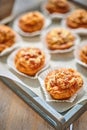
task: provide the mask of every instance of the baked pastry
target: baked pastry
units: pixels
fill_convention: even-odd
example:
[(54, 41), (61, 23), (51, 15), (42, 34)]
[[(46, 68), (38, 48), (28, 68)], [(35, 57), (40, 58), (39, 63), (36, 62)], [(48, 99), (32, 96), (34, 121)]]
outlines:
[(59, 28), (55, 29), (53, 29), (46, 34), (46, 43), (47, 47), (51, 50), (62, 50), (67, 49), (73, 46), (74, 45), (75, 37), (71, 32), (65, 29)]
[(25, 32), (29, 32), (30, 33), (41, 30), (43, 28), (45, 21), (44, 17), (41, 13), (37, 11), (35, 11), (27, 13), (20, 17), (19, 22), (19, 27)]
[(66, 0), (48, 0), (47, 5), (46, 3), (46, 8), (49, 12), (49, 13), (53, 14), (51, 13), (66, 13), (70, 10), (70, 6), (68, 1)]
[(60, 99), (58, 100), (68, 99), (74, 95), (83, 85), (83, 80), (80, 74), (80, 73), (75, 70), (71, 68), (61, 68), (59, 69), (54, 70), (50, 72), (49, 72), (44, 81), (45, 83), (46, 90), (47, 90), (50, 95), (51, 95), (53, 99)]
[(87, 28), (87, 11), (84, 9), (78, 9), (76, 10), (70, 14), (67, 18), (67, 22), (66, 20), (68, 26), (71, 28), (81, 28), (79, 27)]
[(80, 51), (80, 57), (81, 61), (82, 61), (87, 64), (87, 45), (86, 45), (82, 47)]
[(45, 55), (43, 51), (42, 51), (38, 48), (32, 48), (26, 47), (28, 48), (21, 48), (17, 53), (15, 57), (15, 60), (14, 61), (16, 69), (23, 73), (28, 75), (33, 76), (40, 70), (44, 67), (45, 63)]
[(0, 25), (0, 52), (1, 52), (6, 49), (12, 46), (15, 42), (15, 34), (13, 30), (9, 27), (5, 25)]

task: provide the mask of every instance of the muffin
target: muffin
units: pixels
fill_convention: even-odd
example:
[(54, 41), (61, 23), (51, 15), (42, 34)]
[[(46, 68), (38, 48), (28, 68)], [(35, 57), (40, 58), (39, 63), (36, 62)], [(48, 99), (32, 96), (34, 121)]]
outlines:
[(0, 52), (4, 51), (6, 49), (11, 47), (15, 42), (15, 34), (13, 30), (9, 27), (5, 25), (0, 25)]
[(66, 22), (69, 27), (72, 28), (81, 28), (79, 27), (87, 28), (87, 11), (84, 9), (78, 9), (76, 10), (70, 14), (67, 18)]
[(53, 99), (60, 99), (58, 100), (68, 99), (74, 95), (83, 85), (83, 80), (80, 74), (80, 73), (75, 70), (71, 68), (61, 68), (59, 69), (54, 70), (50, 72), (49, 72), (44, 81), (46, 89)]
[(80, 57), (81, 61), (87, 64), (87, 45), (86, 45), (82, 47), (80, 51)]
[(68, 49), (74, 45), (75, 37), (71, 32), (65, 29), (59, 28), (55, 29), (53, 29), (49, 31), (46, 35), (46, 44), (48, 48), (48, 49), (53, 50), (63, 50)]
[(14, 60), (15, 66), (17, 70), (21, 72), (30, 76), (34, 76), (37, 72), (43, 68), (45, 64), (45, 55), (43, 51), (38, 48), (32, 48), (26, 47), (28, 48), (21, 48), (17, 53)]
[(41, 13), (37, 11), (35, 11), (27, 13), (20, 17), (19, 22), (19, 27), (20, 27), (22, 31), (30, 33), (38, 31), (42, 29), (44, 25), (45, 21), (44, 17)]
[(48, 0), (47, 5), (46, 3), (46, 8), (48, 11), (48, 12), (52, 14), (53, 13), (66, 13), (70, 10), (70, 6), (67, 0)]

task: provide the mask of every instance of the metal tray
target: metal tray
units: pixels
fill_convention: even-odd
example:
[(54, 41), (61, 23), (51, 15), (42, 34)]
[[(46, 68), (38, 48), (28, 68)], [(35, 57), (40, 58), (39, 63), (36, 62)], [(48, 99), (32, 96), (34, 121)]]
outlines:
[[(0, 77), (7, 85), (9, 87), (25, 101), (30, 106), (42, 117), (51, 125), (57, 130), (66, 130), (70, 125), (71, 124), (82, 115), (82, 113), (86, 111), (87, 106), (87, 102), (85, 99), (85, 101), (74, 105), (67, 110), (63, 112), (58, 112), (58, 111), (53, 104), (47, 103), (44, 99), (43, 93), (42, 93), (40, 89), (40, 85), (38, 81), (36, 80), (29, 80), (29, 82), (27, 83), (24, 81), (26, 85), (23, 85), (21, 81), (22, 81), (21, 77), (16, 73), (10, 69), (9, 68), (7, 65), (7, 58), (9, 55), (1, 57), (0, 58)], [(72, 53), (74, 52), (68, 52), (70, 53), (62, 54), (52, 54), (51, 56), (51, 60), (50, 64), (52, 65), (56, 64), (62, 64), (66, 65), (69, 64), (69, 66), (73, 67), (80, 71), (86, 80), (87, 74), (87, 68), (85, 68), (77, 64), (75, 61), (73, 54)], [(42, 46), (42, 44), (40, 41), (40, 37), (34, 37), (32, 38), (23, 38), (24, 44), (28, 43), (29, 45), (33, 44), (33, 46)], [(51, 26), (55, 25), (54, 24), (54, 23), (57, 24), (57, 25), (59, 24), (57, 20), (56, 23), (54, 22)], [(18, 80), (20, 80), (20, 83), (17, 83)], [(83, 40), (83, 38), (86, 39), (85, 37), (81, 37)], [(35, 89), (32, 89), (32, 85), (33, 87)], [(30, 87), (25, 87), (28, 86)]]

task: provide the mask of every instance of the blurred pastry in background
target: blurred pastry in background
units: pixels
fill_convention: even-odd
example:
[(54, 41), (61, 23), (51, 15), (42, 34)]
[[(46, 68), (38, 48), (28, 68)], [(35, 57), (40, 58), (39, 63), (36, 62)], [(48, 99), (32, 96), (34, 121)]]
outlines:
[(64, 50), (69, 48), (73, 46), (74, 45), (75, 37), (69, 30), (61, 28), (55, 28), (51, 30), (46, 34), (46, 39), (45, 37), (46, 41), (46, 44), (48, 48), (48, 49), (53, 50)]
[(46, 5), (46, 9), (47, 9), (49, 13), (66, 13), (70, 10), (70, 6), (68, 1), (66, 0), (48, 0), (47, 4)]
[(86, 45), (82, 47), (80, 51), (80, 57), (81, 61), (87, 64), (87, 45)]
[(31, 48), (27, 47), (25, 48), (21, 48), (17, 53), (14, 60), (15, 66), (17, 70), (21, 72), (30, 76), (33, 76), (44, 67), (45, 63), (45, 55), (43, 51), (38, 48)]
[(78, 9), (74, 11), (67, 17), (67, 19), (66, 24), (71, 28), (81, 28), (79, 27), (87, 28), (87, 11), (84, 9)]
[(46, 89), (53, 99), (60, 100), (68, 99), (74, 95), (74, 93), (75, 95), (77, 91), (81, 89), (79, 88), (82, 88), (83, 84), (83, 79), (80, 73), (75, 70), (71, 68), (58, 68), (60, 69), (53, 70), (48, 73), (44, 81)]
[(20, 17), (19, 22), (19, 27), (20, 27), (22, 31), (32, 33), (33, 32), (40, 31), (43, 27), (45, 23), (45, 21), (44, 17), (41, 13), (37, 11), (32, 11), (34, 12), (29, 12)]
[(11, 47), (15, 42), (16, 38), (15, 32), (9, 27), (5, 25), (0, 25), (0, 52), (1, 52), (6, 49)]

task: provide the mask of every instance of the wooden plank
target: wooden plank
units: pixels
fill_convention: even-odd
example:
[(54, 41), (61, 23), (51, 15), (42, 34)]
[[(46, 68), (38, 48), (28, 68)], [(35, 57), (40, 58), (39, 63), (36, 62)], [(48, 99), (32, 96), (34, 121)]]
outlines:
[[(51, 126), (42, 118), (33, 110), (20, 98), (11, 90), (0, 80), (0, 130), (54, 130), (56, 129)], [(67, 130), (70, 130), (68, 127)]]
[(54, 130), (54, 128), (53, 128), (42, 118), (34, 111), (21, 99), (7, 87), (0, 81), (0, 129), (3, 130)]
[(87, 110), (78, 120), (73, 123), (73, 130), (87, 130)]

